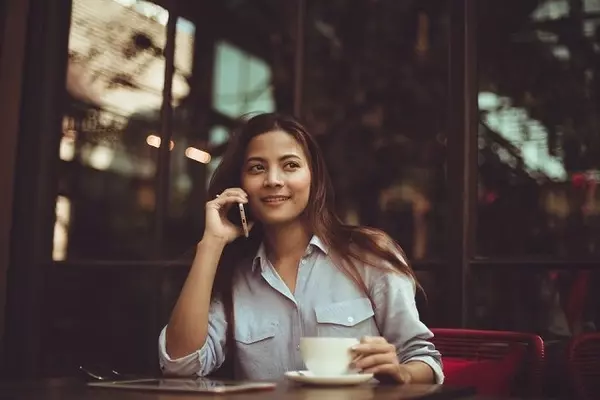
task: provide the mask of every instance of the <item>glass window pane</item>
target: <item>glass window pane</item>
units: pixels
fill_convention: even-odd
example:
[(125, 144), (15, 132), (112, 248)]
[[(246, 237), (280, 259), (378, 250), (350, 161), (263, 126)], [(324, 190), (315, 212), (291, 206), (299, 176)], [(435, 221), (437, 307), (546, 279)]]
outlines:
[(238, 49), (226, 43), (219, 43), (216, 45), (215, 64), (215, 77), (213, 91), (213, 103), (215, 108), (220, 112), (234, 118), (239, 114), (239, 105), (237, 93), (243, 87), (241, 74), (245, 58), (242, 52)]
[(593, 288), (597, 287), (600, 276), (597, 271), (581, 270), (564, 270), (528, 271), (524, 268), (516, 267), (513, 273), (502, 273), (484, 268), (477, 268), (473, 273), (473, 290), (469, 296), (472, 300), (470, 308), (471, 326), (480, 329), (511, 330), (516, 331), (535, 332), (547, 339), (567, 338), (588, 331), (596, 331), (600, 325), (600, 312), (597, 293)]
[(488, 0), (479, 3), (478, 61), (479, 67), (479, 159), (477, 253), (483, 256), (528, 256), (583, 257), (600, 254), (600, 135), (599, 90), (600, 19), (597, 14), (598, 2), (545, 1), (526, 3), (516, 0), (501, 3)]
[(381, 228), (394, 237), (413, 260), (438, 258), (444, 233), (445, 175), (445, 141), (448, 44), (448, 14), (445, 1), (404, 2), (395, 0), (367, 1), (315, 1), (308, 1), (306, 25), (306, 52), (303, 112), (311, 130), (320, 137), (333, 178), (340, 210), (347, 221)]
[[(152, 230), (155, 207), (155, 179), (157, 154), (160, 143), (159, 131), (165, 63), (164, 52), (168, 11), (150, 2), (130, 0), (73, 0), (67, 79), (68, 101), (64, 117), (60, 150), (61, 166), (55, 237), (54, 259), (144, 259), (152, 256)], [(175, 101), (186, 93), (176, 84), (174, 88)]]
[(215, 65), (215, 78), (213, 90), (213, 105), (216, 110), (233, 119), (249, 112), (273, 112), (275, 107), (271, 91), (271, 69), (266, 62), (245, 52), (240, 48), (226, 42), (217, 42), (216, 46)]
[[(210, 1), (196, 17), (186, 16), (191, 22), (187, 25), (197, 27), (195, 36), (181, 29), (177, 30), (178, 44), (186, 34), (193, 45), (176, 48), (176, 59), (185, 58), (178, 53), (187, 52), (187, 60), (194, 66), (188, 68), (192, 73), (186, 76), (191, 86), (191, 95), (175, 107), (174, 149), (172, 153), (171, 170), (170, 202), (165, 237), (165, 252), (169, 259), (183, 258), (202, 236), (207, 184), (220, 160), (227, 143), (230, 129), (235, 119), (249, 112), (288, 111), (293, 107), (290, 101), (293, 84), (292, 68), (294, 47), (290, 34), (294, 25), (288, 18), (295, 2), (282, 2), (271, 0), (258, 0), (250, 2), (232, 2)], [(233, 23), (238, 29), (229, 28)], [(199, 53), (194, 54), (191, 49), (196, 49)]]

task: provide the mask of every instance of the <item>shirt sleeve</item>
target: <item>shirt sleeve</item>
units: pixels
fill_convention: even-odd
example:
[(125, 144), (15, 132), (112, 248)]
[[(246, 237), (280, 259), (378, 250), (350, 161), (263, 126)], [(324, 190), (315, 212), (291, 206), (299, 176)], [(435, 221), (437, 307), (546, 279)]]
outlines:
[(395, 272), (387, 272), (379, 276), (372, 288), (371, 293), (375, 308), (375, 317), (381, 334), (389, 342), (395, 345), (400, 363), (406, 363), (412, 361), (421, 361), (430, 366), (434, 372), (436, 383), (441, 384), (444, 380), (441, 355), (430, 340), (434, 334), (420, 321), (415, 299), (415, 284), (411, 278), (403, 274)]
[(207, 338), (203, 346), (195, 352), (180, 358), (173, 359), (168, 354), (166, 350), (166, 325), (162, 330), (159, 336), (158, 346), (159, 358), (159, 363), (161, 370), (165, 375), (185, 376), (199, 375), (197, 376), (205, 376), (211, 373), (220, 367), (223, 363), (225, 359), (226, 347), (226, 333), (227, 325), (224, 312), (223, 304), (219, 301), (213, 301), (210, 306), (209, 311), (208, 331)]

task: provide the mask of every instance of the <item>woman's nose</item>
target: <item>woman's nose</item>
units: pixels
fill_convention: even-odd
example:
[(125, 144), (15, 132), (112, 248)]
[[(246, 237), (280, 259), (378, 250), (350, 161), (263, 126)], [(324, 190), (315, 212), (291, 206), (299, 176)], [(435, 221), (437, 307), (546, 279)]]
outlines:
[(267, 187), (272, 187), (283, 186), (283, 181), (279, 169), (271, 169), (266, 175), (265, 181), (264, 182), (264, 186)]

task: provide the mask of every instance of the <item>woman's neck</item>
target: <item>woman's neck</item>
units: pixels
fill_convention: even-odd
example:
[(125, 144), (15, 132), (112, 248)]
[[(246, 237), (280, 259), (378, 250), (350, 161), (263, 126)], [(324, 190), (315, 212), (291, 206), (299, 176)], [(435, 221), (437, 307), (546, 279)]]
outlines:
[(267, 254), (273, 263), (277, 263), (282, 260), (302, 257), (312, 237), (312, 233), (305, 223), (299, 221), (288, 225), (273, 226), (266, 228), (265, 226), (264, 235), (265, 243)]

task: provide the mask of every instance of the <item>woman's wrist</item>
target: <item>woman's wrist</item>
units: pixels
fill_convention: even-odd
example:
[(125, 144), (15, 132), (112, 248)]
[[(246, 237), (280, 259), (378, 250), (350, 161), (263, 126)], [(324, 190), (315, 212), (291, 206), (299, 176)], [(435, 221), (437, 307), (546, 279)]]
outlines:
[(227, 245), (228, 242), (227, 239), (222, 237), (211, 234), (209, 234), (205, 233), (203, 237), (197, 245), (198, 248), (202, 247), (223, 248)]

